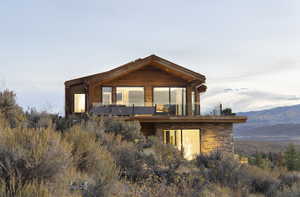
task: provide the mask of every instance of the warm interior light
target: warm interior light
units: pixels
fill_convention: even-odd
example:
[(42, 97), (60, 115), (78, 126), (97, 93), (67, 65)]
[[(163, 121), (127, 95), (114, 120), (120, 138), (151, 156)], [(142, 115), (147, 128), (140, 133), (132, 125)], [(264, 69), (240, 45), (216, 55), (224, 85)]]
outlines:
[(74, 94), (74, 112), (77, 113), (82, 113), (86, 111), (86, 98), (85, 94)]
[(198, 129), (180, 129), (178, 130), (164, 130), (163, 133), (163, 139), (164, 143), (169, 144), (171, 144), (175, 146), (181, 151), (183, 151), (183, 154), (186, 159), (191, 160), (195, 158), (195, 156), (199, 155), (200, 153), (200, 130)]

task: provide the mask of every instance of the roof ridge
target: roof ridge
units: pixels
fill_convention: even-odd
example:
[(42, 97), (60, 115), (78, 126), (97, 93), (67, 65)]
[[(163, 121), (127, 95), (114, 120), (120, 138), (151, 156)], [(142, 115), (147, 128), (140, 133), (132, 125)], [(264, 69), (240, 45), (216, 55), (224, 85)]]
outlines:
[(205, 80), (205, 76), (201, 74), (186, 68), (170, 61), (154, 54), (152, 54), (143, 58), (139, 58), (129, 62), (121, 65), (117, 67), (107, 71), (94, 74), (69, 80), (65, 82), (66, 85), (71, 83), (74, 82), (80, 82), (97, 77), (114, 72), (124, 69), (126, 66), (130, 67), (137, 64), (137, 63), (149, 60), (152, 61), (164, 61), (169, 64), (183, 70), (188, 73), (195, 76), (196, 77), (201, 78), (204, 80)]

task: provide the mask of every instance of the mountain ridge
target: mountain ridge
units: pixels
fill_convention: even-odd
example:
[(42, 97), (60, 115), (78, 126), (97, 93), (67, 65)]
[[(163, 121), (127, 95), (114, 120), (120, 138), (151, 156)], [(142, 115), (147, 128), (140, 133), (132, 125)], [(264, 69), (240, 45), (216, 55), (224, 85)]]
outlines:
[(247, 123), (241, 124), (235, 126), (235, 134), (234, 132), (235, 137), (245, 137), (249, 138), (254, 137), (252, 138), (263, 137), (282, 137), (284, 136), (290, 138), (295, 138), (300, 137), (300, 104), (296, 105), (288, 106), (283, 106), (269, 109), (256, 111), (242, 112), (237, 113), (237, 115), (249, 117)]

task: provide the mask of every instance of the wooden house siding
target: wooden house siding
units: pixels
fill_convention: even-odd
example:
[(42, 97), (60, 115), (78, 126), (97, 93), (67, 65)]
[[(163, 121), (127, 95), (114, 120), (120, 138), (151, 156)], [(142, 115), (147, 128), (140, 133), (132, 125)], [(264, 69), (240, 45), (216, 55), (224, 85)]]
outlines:
[(144, 89), (145, 99), (144, 97), (145, 106), (152, 106), (153, 100), (153, 87), (187, 87), (189, 84), (182, 79), (174, 76), (166, 72), (151, 66), (147, 66), (140, 70), (127, 74), (109, 82), (104, 83), (100, 83), (94, 86), (92, 98), (94, 99), (90, 102), (98, 103), (102, 101), (102, 97), (101, 92), (102, 87), (143, 87)]
[[(234, 116), (200, 116), (200, 106), (201, 102), (200, 93), (206, 91), (205, 80), (205, 76), (187, 69), (155, 55), (154, 55), (128, 63), (109, 71), (72, 80), (65, 82), (65, 111), (67, 116), (74, 112), (74, 94), (86, 94), (86, 110), (89, 111), (93, 104), (102, 102), (102, 87), (112, 87), (112, 104), (116, 104), (117, 99), (116, 97), (117, 87), (144, 87), (144, 104), (149, 107), (153, 105), (153, 88), (158, 87), (182, 87), (186, 88), (186, 112), (183, 116), (165, 115), (132, 116), (118, 117), (114, 117), (122, 120), (129, 121), (136, 120), (140, 122), (141, 126), (141, 130), (145, 136), (155, 135), (160, 136), (165, 129), (196, 129), (201, 131), (201, 139), (200, 146), (203, 153), (210, 152), (217, 149), (221, 149), (227, 152), (232, 152), (233, 148), (232, 129), (233, 123), (242, 123), (246, 121), (246, 117)], [(193, 107), (192, 103), (193, 99), (195, 106), (195, 114), (193, 114)]]

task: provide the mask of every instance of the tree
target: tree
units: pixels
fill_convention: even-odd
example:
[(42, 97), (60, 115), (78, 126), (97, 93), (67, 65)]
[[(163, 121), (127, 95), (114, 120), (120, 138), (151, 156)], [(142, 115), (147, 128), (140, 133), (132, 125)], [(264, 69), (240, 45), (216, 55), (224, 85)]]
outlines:
[(291, 171), (296, 170), (300, 170), (300, 156), (298, 152), (296, 150), (293, 144), (290, 144), (284, 154), (285, 162), (287, 169)]

